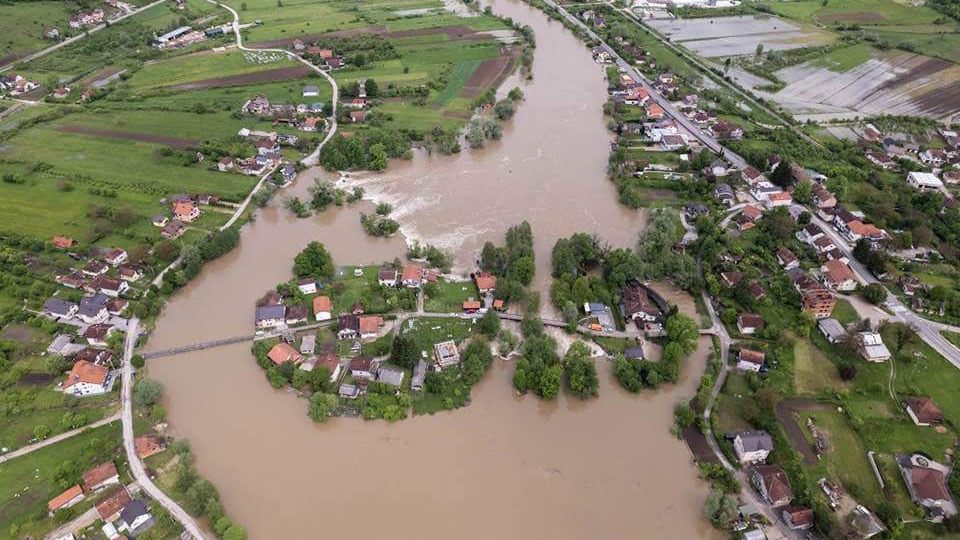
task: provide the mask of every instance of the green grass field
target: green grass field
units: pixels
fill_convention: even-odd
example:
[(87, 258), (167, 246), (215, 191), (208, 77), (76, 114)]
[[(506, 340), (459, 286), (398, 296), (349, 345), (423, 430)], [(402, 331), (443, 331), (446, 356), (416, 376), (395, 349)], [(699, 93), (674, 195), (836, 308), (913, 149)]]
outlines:
[(859, 316), (851, 304), (846, 300), (838, 298), (834, 309), (831, 316), (836, 319), (845, 326), (860, 320)]
[(425, 311), (432, 312), (461, 312), (463, 302), (471, 298), (476, 300), (481, 298), (473, 282), (468, 281), (456, 282), (439, 281), (435, 284), (428, 285), (426, 292), (427, 294), (424, 304)]
[(826, 2), (819, 0), (795, 0), (788, 2), (777, 2), (763, 3), (776, 14), (803, 21), (834, 24), (889, 25), (906, 25), (929, 24), (943, 16), (929, 7), (911, 5), (890, 0), (834, 0)]
[(794, 346), (794, 382), (797, 393), (801, 395), (815, 395), (826, 389), (842, 389), (847, 386), (840, 378), (836, 368), (830, 361), (823, 352), (818, 349), (807, 339), (796, 339)]
[(127, 82), (133, 90), (145, 90), (182, 84), (216, 78), (295, 66), (298, 63), (279, 53), (248, 53), (232, 50), (223, 52), (202, 52), (155, 62), (147, 65), (133, 75)]
[(44, 0), (32, 2), (19, 2), (0, 5), (0, 31), (3, 37), (0, 41), (0, 58), (13, 54), (22, 54), (42, 49), (55, 43), (41, 35), (45, 26), (56, 27), (62, 35), (73, 35), (79, 31), (68, 26), (67, 21), (77, 12), (81, 10), (80, 5), (72, 1), (53, 1)]
[[(109, 458), (113, 451), (121, 443), (120, 422), (94, 429), (61, 442), (0, 465), (0, 520), (4, 525), (0, 530), (0, 540), (16, 540), (28, 535), (39, 537), (47, 530), (53, 528), (53, 523), (46, 516), (46, 502), (70, 486), (58, 485), (54, 479), (56, 470), (67, 461), (73, 462), (81, 473)], [(78, 482), (80, 477), (70, 473), (67, 477), (70, 482)], [(84, 506), (90, 506), (89, 501), (84, 501)]]
[(868, 43), (860, 43), (848, 47), (836, 50), (822, 56), (811, 62), (812, 65), (826, 68), (832, 71), (840, 73), (848, 71), (862, 64), (872, 58), (874, 54), (874, 48)]

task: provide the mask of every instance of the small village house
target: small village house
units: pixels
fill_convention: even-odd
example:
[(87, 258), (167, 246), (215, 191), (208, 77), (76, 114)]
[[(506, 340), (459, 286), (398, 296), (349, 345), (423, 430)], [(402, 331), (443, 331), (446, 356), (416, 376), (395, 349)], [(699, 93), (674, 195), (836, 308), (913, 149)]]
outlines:
[(745, 371), (760, 372), (765, 362), (765, 353), (751, 349), (743, 348), (739, 350), (737, 357), (737, 369), (741, 371)]
[(342, 366), (338, 357), (335, 354), (330, 353), (321, 355), (322, 356), (316, 360), (315, 368), (326, 368), (330, 373), (330, 382), (336, 382), (339, 378), (342, 371)]
[(908, 415), (915, 424), (919, 426), (928, 426), (943, 423), (944, 417), (941, 411), (931, 398), (924, 396), (915, 396), (913, 397), (907, 397), (904, 402), (905, 409)]
[(298, 365), (303, 359), (303, 358), (295, 349), (285, 342), (280, 342), (271, 348), (267, 355), (270, 360), (276, 365), (280, 365), (286, 362), (291, 362)]
[(484, 272), (479, 272), (474, 275), (474, 279), (478, 290), (481, 295), (486, 295), (495, 292), (497, 281), (497, 277), (491, 273), (483, 271)]
[(313, 297), (312, 304), (315, 320), (320, 321), (330, 320), (332, 317), (332, 304), (331, 299), (327, 296), (322, 295), (314, 298)]
[(85, 497), (84, 493), (80, 485), (75, 485), (62, 493), (48, 502), (48, 512), (50, 516), (59, 510), (69, 508), (82, 501)]
[(378, 282), (380, 286), (392, 288), (396, 287), (398, 282), (399, 272), (393, 268), (381, 268), (378, 273)]
[(434, 345), (434, 356), (436, 369), (440, 370), (460, 364), (460, 353), (454, 341), (451, 340), (438, 343)]
[(828, 288), (840, 291), (850, 291), (856, 289), (857, 283), (853, 272), (847, 264), (839, 260), (829, 260), (821, 268), (821, 278), (824, 285)]
[(54, 236), (52, 240), (52, 244), (56, 247), (62, 249), (66, 249), (72, 247), (76, 242), (71, 238), (63, 236)]
[(351, 375), (355, 378), (360, 378), (370, 380), (374, 379), (377, 369), (377, 364), (371, 358), (361, 356), (351, 359), (349, 366)]
[(776, 255), (778, 263), (784, 270), (791, 270), (800, 266), (800, 262), (796, 255), (789, 249), (781, 247), (777, 250)]
[(106, 347), (108, 344), (109, 335), (113, 333), (114, 327), (108, 324), (102, 323), (89, 325), (82, 334), (82, 336), (90, 345), (98, 347)]
[(118, 519), (121, 511), (126, 505), (133, 501), (126, 487), (122, 486), (111, 494), (96, 504), (96, 510), (101, 519), (106, 522), (111, 523)]
[(361, 315), (358, 320), (360, 337), (363, 339), (375, 339), (379, 334), (380, 329), (384, 324), (384, 320), (382, 316), (376, 315)]
[(115, 248), (106, 255), (104, 259), (108, 264), (114, 267), (117, 267), (124, 263), (128, 260), (128, 253), (124, 250), (119, 248)]
[(741, 313), (737, 319), (737, 328), (742, 335), (750, 335), (754, 334), (764, 326), (764, 320), (761, 315), (754, 313)]
[(734, 452), (739, 462), (744, 465), (762, 463), (766, 460), (769, 454), (773, 449), (773, 444), (771, 436), (766, 431), (742, 431), (727, 435), (727, 439), (731, 440)]
[(753, 467), (750, 473), (751, 482), (765, 501), (769, 504), (775, 507), (784, 506), (790, 503), (793, 497), (788, 478), (785, 472), (779, 466), (764, 465)]
[(135, 282), (141, 279), (144, 274), (142, 270), (138, 265), (128, 264), (122, 264), (118, 269), (118, 274), (121, 279), (128, 282)]
[(308, 310), (307, 306), (299, 304), (287, 306), (285, 313), (285, 324), (290, 325), (295, 325), (304, 323), (308, 321)]
[(857, 337), (858, 351), (861, 356), (868, 362), (883, 362), (890, 359), (891, 353), (882, 341), (882, 336), (877, 332), (869, 331), (859, 332)]
[(343, 313), (338, 316), (338, 339), (352, 339), (357, 338), (360, 334), (360, 329), (359, 316), (352, 313)]
[(814, 524), (814, 515), (811, 508), (803, 506), (796, 505), (790, 506), (782, 510), (781, 515), (784, 521), (791, 530), (806, 530), (812, 528)]
[(85, 493), (94, 493), (102, 490), (112, 485), (120, 484), (119, 473), (113, 461), (108, 461), (100, 465), (83, 473), (83, 485)]
[(421, 265), (411, 263), (404, 266), (401, 278), (401, 283), (404, 287), (413, 288), (419, 288), (426, 282), (424, 269)]
[(175, 219), (185, 223), (189, 223), (200, 217), (200, 209), (191, 201), (178, 201), (173, 204), (173, 215)]
[(258, 330), (262, 330), (271, 328), (275, 328), (284, 324), (286, 319), (286, 307), (280, 303), (273, 305), (266, 305), (257, 307), (255, 314), (255, 325)]
[(926, 511), (928, 520), (939, 523), (957, 514), (957, 508), (947, 484), (947, 479), (950, 469), (944, 465), (918, 454), (908, 455), (896, 455), (895, 459), (906, 484), (912, 500)]
[(411, 379), (411, 390), (415, 392), (422, 392), (428, 367), (427, 363), (422, 360), (419, 360), (413, 371)]
[(911, 186), (921, 191), (936, 190), (941, 190), (945, 187), (943, 183), (935, 174), (923, 172), (909, 172), (906, 179), (907, 183)]
[(107, 366), (100, 366), (84, 360), (75, 362), (61, 388), (64, 392), (79, 397), (104, 394), (110, 390), (112, 385), (112, 374)]
[(78, 304), (57, 298), (50, 298), (43, 303), (43, 313), (47, 316), (55, 320), (60, 319), (69, 319), (76, 315), (79, 308)]
[(118, 530), (123, 531), (134, 537), (138, 536), (145, 532), (152, 526), (154, 522), (152, 517), (148, 511), (146, 505), (143, 500), (134, 500), (126, 505), (121, 511), (119, 515), (119, 523)]
[(156, 435), (152, 435), (148, 434), (135, 438), (134, 443), (136, 454), (141, 459), (146, 459), (146, 458), (161, 452), (166, 449), (166, 444), (162, 438)]
[(217, 167), (220, 172), (227, 172), (235, 168), (235, 162), (233, 158), (229, 156), (225, 156), (218, 161)]

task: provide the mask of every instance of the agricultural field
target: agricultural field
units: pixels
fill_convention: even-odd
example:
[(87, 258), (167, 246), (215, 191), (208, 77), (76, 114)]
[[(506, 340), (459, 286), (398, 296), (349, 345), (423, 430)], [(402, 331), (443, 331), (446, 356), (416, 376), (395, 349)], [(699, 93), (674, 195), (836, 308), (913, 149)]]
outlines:
[(800, 21), (832, 25), (841, 25), (858, 24), (862, 26), (888, 25), (905, 26), (933, 24), (944, 16), (929, 7), (912, 5), (908, 2), (899, 2), (895, 0), (848, 0), (824, 2), (820, 0), (794, 0), (789, 2), (762, 2), (758, 4), (778, 15)]
[(0, 31), (4, 37), (0, 41), (0, 66), (6, 65), (17, 58), (42, 49), (54, 43), (43, 36), (43, 29), (47, 26), (55, 27), (64, 35), (70, 35), (78, 31), (69, 27), (68, 20), (77, 12), (81, 10), (80, 4), (72, 1), (59, 1), (41, 0), (43, 1), (9, 3), (0, 5)]
[(812, 26), (797, 24), (773, 17), (738, 16), (732, 17), (686, 19), (668, 19), (652, 20), (647, 23), (675, 42), (682, 43), (686, 48), (703, 57), (710, 58), (749, 55), (755, 54), (757, 47), (762, 45), (764, 50), (785, 50), (823, 45), (833, 42), (835, 35)]
[(288, 69), (291, 78), (300, 78), (306, 74), (305, 66), (279, 53), (266, 52), (256, 53), (234, 50), (221, 52), (205, 51), (158, 61), (147, 64), (130, 78), (127, 83), (134, 92), (154, 89), (191, 90), (221, 86), (238, 86), (248, 82), (268, 82), (280, 80), (284, 72), (278, 70)]

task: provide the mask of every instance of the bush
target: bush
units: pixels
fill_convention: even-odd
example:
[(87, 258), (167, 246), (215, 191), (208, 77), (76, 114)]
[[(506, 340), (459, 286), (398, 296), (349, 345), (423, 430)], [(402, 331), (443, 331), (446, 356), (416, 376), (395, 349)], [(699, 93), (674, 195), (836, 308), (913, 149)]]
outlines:
[(161, 383), (155, 380), (149, 379), (141, 379), (135, 386), (133, 392), (133, 402), (136, 407), (149, 407), (154, 405), (161, 399), (163, 392), (163, 387)]

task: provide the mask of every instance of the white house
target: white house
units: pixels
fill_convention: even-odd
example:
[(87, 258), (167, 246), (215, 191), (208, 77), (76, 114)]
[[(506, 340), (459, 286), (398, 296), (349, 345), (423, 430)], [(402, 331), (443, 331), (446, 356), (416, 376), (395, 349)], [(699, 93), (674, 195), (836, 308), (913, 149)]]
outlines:
[(122, 264), (128, 260), (128, 255), (126, 251), (122, 249), (118, 248), (113, 250), (107, 254), (104, 260), (112, 266), (116, 267)]
[(330, 298), (322, 295), (314, 298), (312, 302), (315, 319), (318, 321), (330, 320), (332, 317), (332, 302)]
[(396, 269), (390, 268), (380, 269), (378, 276), (378, 284), (385, 287), (395, 288), (397, 285), (399, 277), (399, 273)]
[(311, 278), (306, 278), (308, 279), (303, 279), (298, 282), (298, 287), (299, 291), (303, 294), (315, 294), (317, 291), (317, 284), (316, 280)]
[(257, 329), (261, 329), (273, 328), (285, 324), (286, 314), (285, 306), (281, 305), (269, 305), (257, 307), (255, 314), (255, 325)]
[(931, 173), (921, 172), (909, 172), (906, 179), (907, 183), (913, 187), (922, 191), (933, 190), (939, 190), (944, 188), (943, 182), (935, 175)]
[(759, 351), (743, 348), (738, 352), (737, 361), (738, 359), (737, 369), (741, 371), (746, 371), (759, 372), (764, 364), (765, 360), (765, 353)]
[(858, 336), (858, 349), (861, 355), (866, 361), (873, 362), (882, 362), (888, 360), (891, 356), (890, 352), (883, 342), (880, 334), (876, 332), (861, 332)]
[(771, 436), (766, 431), (743, 431), (730, 434), (726, 437), (732, 441), (735, 455), (742, 465), (753, 464), (765, 462), (766, 458), (773, 449), (773, 444)]
[(112, 385), (112, 374), (106, 366), (100, 366), (81, 359), (75, 363), (61, 387), (64, 392), (77, 396), (86, 396), (103, 394), (109, 391)]

